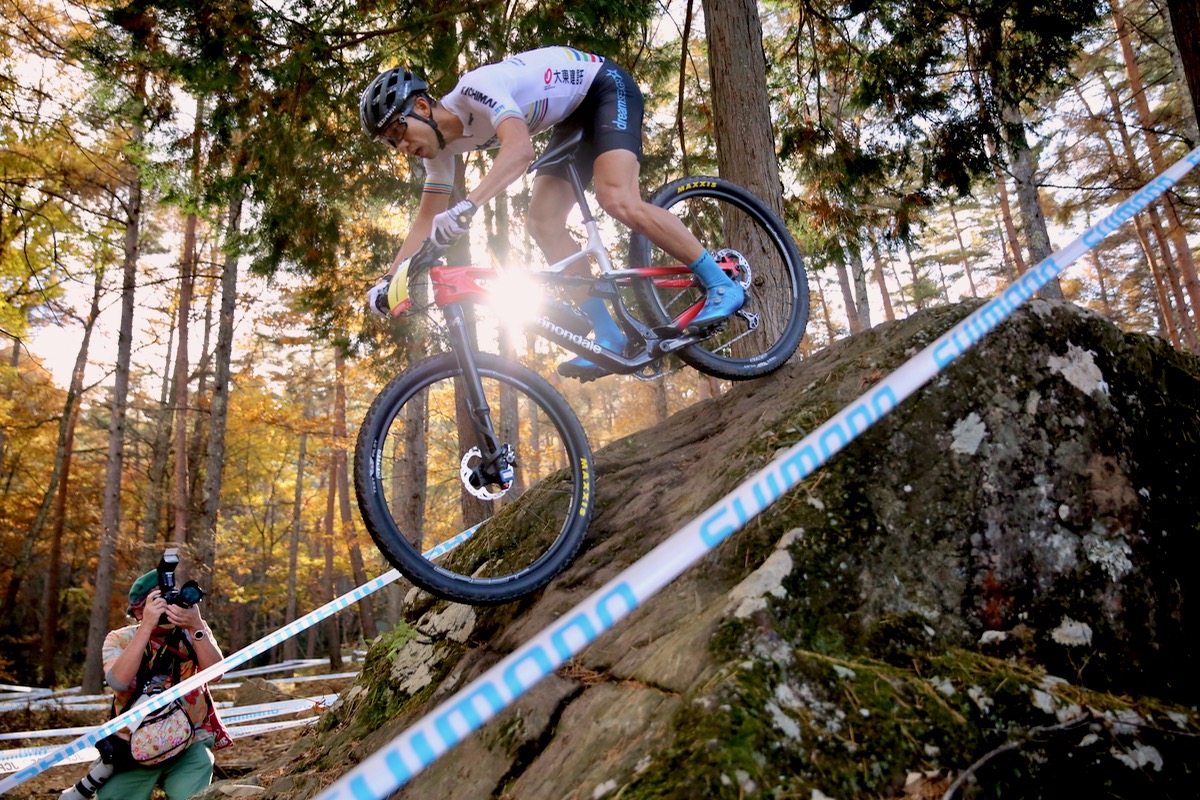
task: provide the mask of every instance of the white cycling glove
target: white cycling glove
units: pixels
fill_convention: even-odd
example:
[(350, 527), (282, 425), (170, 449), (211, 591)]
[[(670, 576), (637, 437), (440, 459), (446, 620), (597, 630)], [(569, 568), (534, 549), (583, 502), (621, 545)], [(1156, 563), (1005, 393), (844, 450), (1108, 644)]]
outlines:
[(386, 276), (378, 283), (367, 291), (368, 310), (376, 315), (385, 318), (400, 316), (411, 307), (411, 302), (408, 289), (408, 274), (411, 258), (402, 261), (393, 276)]
[(463, 200), (443, 212), (438, 214), (434, 217), (431, 237), (440, 247), (447, 247), (465, 233), (469, 227), (471, 219), (477, 208), (470, 200)]

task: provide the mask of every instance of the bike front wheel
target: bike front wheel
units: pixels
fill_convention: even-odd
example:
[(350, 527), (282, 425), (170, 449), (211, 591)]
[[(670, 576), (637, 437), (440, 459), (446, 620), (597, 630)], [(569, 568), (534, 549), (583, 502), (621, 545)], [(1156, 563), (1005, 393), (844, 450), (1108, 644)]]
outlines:
[[(764, 203), (743, 188), (717, 177), (693, 177), (672, 181), (657, 192), (649, 202), (673, 213), (746, 290), (746, 303), (716, 334), (679, 352), (681, 360), (702, 372), (722, 379), (741, 380), (761, 377), (781, 367), (798, 348), (809, 318), (809, 292), (805, 270), (797, 248), (785, 225)], [(689, 277), (633, 278), (634, 297), (645, 321), (653, 326), (668, 325), (705, 298), (705, 289)], [(634, 268), (678, 265), (678, 261), (652, 245), (646, 237), (638, 233), (631, 238), (629, 264)]]
[(509, 484), (478, 485), (480, 449), (464, 387), (463, 373), (452, 353), (426, 358), (390, 382), (373, 402), (361, 427), (354, 454), (356, 495), (368, 530), (382, 554), (414, 584), (444, 599), (475, 604), (494, 604), (510, 601), (543, 588), (574, 559), (591, 519), (594, 475), (591, 452), (584, 430), (562, 397), (543, 379), (528, 368), (487, 353), (474, 354), (495, 435), (513, 470)]

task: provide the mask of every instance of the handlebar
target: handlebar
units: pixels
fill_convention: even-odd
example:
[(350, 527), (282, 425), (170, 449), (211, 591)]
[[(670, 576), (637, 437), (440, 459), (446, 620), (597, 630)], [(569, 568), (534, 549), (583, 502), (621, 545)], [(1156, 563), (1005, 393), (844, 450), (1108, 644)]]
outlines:
[(446, 248), (437, 244), (431, 236), (425, 240), (417, 251), (409, 259), (409, 280), (437, 265)]

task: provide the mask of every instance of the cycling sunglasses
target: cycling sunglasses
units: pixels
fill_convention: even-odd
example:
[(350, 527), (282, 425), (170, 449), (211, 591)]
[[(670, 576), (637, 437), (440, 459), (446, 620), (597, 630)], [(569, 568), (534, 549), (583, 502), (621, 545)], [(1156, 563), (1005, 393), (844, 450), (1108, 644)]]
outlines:
[[(388, 125), (386, 130), (393, 132), (393, 136), (383, 133), (379, 134), (376, 139), (382, 142), (394, 150), (398, 149), (399, 145), (408, 126), (406, 121), (402, 118), (393, 121)], [(396, 125), (400, 125), (398, 134), (395, 134)]]

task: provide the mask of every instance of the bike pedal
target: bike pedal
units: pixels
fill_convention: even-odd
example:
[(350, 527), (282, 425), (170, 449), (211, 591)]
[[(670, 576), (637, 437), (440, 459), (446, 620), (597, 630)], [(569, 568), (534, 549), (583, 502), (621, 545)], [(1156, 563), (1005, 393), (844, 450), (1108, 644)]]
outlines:
[(700, 327), (689, 326), (685, 332), (689, 337), (693, 337), (697, 340), (708, 338), (724, 330), (728, 323), (731, 317), (728, 317), (715, 321), (711, 324)]

